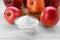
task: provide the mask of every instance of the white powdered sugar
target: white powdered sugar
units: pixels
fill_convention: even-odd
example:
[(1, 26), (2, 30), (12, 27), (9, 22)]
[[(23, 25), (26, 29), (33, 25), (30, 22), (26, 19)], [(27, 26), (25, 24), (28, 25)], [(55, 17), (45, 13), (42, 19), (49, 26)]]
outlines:
[(19, 18), (15, 21), (15, 23), (19, 29), (23, 31), (25, 33), (32, 34), (36, 32), (37, 30), (38, 32), (39, 27), (39, 23), (38, 19), (27, 15), (23, 16)]

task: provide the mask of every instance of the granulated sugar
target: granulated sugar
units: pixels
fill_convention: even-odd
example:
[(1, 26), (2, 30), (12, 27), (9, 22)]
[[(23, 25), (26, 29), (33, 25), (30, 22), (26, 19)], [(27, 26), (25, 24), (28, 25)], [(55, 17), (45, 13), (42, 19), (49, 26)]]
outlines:
[(35, 18), (27, 15), (26, 15), (24, 16), (23, 16), (19, 18), (15, 21), (15, 23), (19, 29), (20, 29), (25, 33), (31, 34), (34, 33), (39, 30), (39, 23), (38, 19)]

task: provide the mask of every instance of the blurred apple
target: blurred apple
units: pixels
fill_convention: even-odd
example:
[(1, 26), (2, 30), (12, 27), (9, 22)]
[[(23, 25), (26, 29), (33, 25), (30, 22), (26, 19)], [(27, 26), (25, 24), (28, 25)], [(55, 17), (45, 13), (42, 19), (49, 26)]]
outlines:
[(20, 8), (23, 2), (23, 0), (3, 0), (5, 5), (5, 6), (9, 7), (13, 6), (11, 7), (15, 7)]
[(4, 13), (4, 17), (7, 22), (11, 24), (14, 24), (15, 19), (21, 16), (22, 16), (22, 14), (20, 10), (18, 8), (14, 7), (10, 7), (6, 8), (6, 9)]
[(56, 8), (60, 5), (60, 0), (45, 0), (45, 6), (52, 6)]
[(42, 13), (41, 12), (40, 20), (42, 23), (44, 25), (48, 27), (52, 27), (56, 25), (58, 23), (59, 19), (59, 15), (57, 9), (53, 7), (49, 6), (50, 7), (46, 7)]
[(44, 8), (45, 7), (44, 2), (44, 0), (27, 0), (27, 3), (26, 3), (28, 10), (32, 13), (37, 13), (41, 12)]

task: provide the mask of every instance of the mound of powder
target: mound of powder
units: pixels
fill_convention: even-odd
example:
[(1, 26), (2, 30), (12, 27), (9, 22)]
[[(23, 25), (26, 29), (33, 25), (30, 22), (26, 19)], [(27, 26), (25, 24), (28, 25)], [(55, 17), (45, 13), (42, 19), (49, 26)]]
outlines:
[(25, 33), (32, 34), (39, 30), (39, 22), (37, 18), (26, 15), (24, 16), (23, 16), (19, 18), (15, 21), (15, 23), (19, 29), (23, 31)]

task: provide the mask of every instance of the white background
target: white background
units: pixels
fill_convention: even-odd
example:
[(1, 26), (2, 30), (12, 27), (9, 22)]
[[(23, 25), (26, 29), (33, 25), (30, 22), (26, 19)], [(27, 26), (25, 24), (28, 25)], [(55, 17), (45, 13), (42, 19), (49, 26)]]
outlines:
[(60, 21), (55, 27), (51, 28), (44, 28), (41, 24), (40, 27), (41, 30), (38, 31), (40, 32), (35, 35), (25, 35), (13, 25), (8, 24), (4, 19), (4, 14), (5, 6), (3, 2), (3, 0), (0, 0), (0, 40), (60, 40)]

